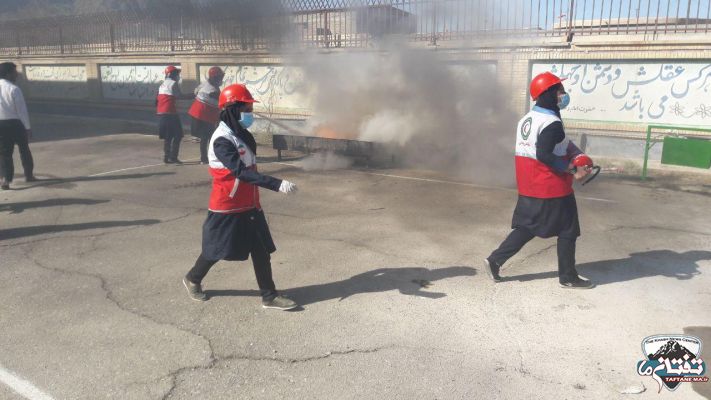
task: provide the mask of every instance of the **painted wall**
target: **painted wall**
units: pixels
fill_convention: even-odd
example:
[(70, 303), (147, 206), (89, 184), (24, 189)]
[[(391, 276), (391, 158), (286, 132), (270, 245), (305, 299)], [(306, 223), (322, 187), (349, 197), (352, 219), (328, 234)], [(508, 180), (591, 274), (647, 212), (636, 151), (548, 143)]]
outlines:
[(711, 61), (695, 62), (681, 62), (669, 61), (665, 62), (631, 61), (627, 62), (605, 61), (533, 63), (531, 68), (532, 76), (547, 71), (568, 79), (564, 84), (571, 97), (571, 104), (562, 114), (565, 119), (607, 122), (618, 122), (644, 124), (663, 124), (707, 127), (711, 122)]
[[(305, 89), (304, 74), (300, 67), (290, 66), (244, 65), (219, 65), (225, 72), (225, 79), (222, 88), (233, 83), (245, 83), (253, 96), (261, 102), (255, 106), (259, 109), (273, 110), (277, 112), (281, 112), (301, 114), (311, 114), (309, 99), (303, 94)], [(491, 73), (496, 74), (496, 63), (458, 63), (450, 65), (454, 72), (463, 79), (471, 79), (471, 75), (476, 73), (483, 64)], [(208, 70), (214, 65), (199, 65), (199, 71), (200, 83), (208, 80)]]
[(28, 97), (40, 99), (55, 98), (78, 99), (85, 99), (89, 97), (88, 92), (87, 73), (85, 65), (24, 65), (24, 73), (27, 85)]
[[(257, 109), (296, 113), (310, 113), (308, 99), (300, 94), (299, 90), (304, 81), (303, 71), (299, 67), (262, 65), (218, 65), (226, 72), (223, 87), (235, 83), (241, 83), (246, 85), (252, 94), (260, 103), (255, 105)], [(200, 82), (207, 81), (208, 71), (213, 65), (199, 65), (199, 72)]]
[(154, 101), (157, 95), (158, 89), (165, 76), (164, 72), (166, 65), (100, 65), (100, 77), (103, 97), (107, 99), (145, 101)]

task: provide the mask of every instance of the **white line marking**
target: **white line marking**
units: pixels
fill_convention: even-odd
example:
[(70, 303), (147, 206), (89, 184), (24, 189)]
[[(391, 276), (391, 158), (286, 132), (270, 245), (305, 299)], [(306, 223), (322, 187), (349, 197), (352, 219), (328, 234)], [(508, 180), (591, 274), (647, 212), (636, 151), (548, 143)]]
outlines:
[[(388, 174), (367, 172), (355, 170), (351, 170), (353, 171), (369, 175), (400, 179), (409, 180), (421, 181), (433, 183), (441, 183), (462, 186), (486, 189), (507, 191), (512, 192), (517, 192), (516, 189), (492, 186), (481, 185), (469, 183), (426, 178), (422, 178)], [(576, 198), (580, 199), (603, 202), (613, 203), (617, 203), (617, 201), (605, 199), (581, 196), (576, 196)], [(277, 162), (275, 163), (294, 167), (301, 167), (295, 164), (282, 162)]]
[(423, 178), (404, 176), (378, 173), (362, 172), (369, 175), (387, 177), (401, 179), (421, 181), (435, 183), (443, 183), (461, 186), (480, 188), (491, 189), (503, 190), (508, 191), (516, 191), (513, 189), (490, 186), (481, 185), (469, 183), (452, 181), (442, 180), (427, 178)]
[[(112, 174), (114, 173), (132, 170), (139, 169), (147, 168), (166, 165), (165, 163), (161, 163), (159, 164), (144, 165), (142, 166), (132, 167), (115, 170), (90, 175), (87, 177), (94, 177)], [(188, 162), (198, 161), (200, 159), (191, 159), (187, 160), (184, 161)], [(172, 165), (174, 164), (169, 164)]]
[(29, 400), (54, 400), (51, 396), (45, 393), (30, 382), (21, 378), (0, 366), (0, 381), (25, 398)]

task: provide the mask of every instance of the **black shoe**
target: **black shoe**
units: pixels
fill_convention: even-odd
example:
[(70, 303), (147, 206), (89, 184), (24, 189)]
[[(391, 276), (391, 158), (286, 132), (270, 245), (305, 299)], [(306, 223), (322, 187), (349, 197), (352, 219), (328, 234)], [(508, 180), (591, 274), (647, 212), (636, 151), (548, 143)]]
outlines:
[(201, 285), (192, 282), (185, 277), (183, 279), (183, 284), (187, 290), (189, 295), (192, 300), (199, 301), (206, 301), (208, 298), (206, 294), (202, 290)]
[(201, 159), (200, 164), (205, 165), (209, 163), (209, 161), (207, 160), (202, 160)]
[(36, 182), (38, 179), (33, 175), (31, 175), (25, 178), (25, 182)]
[(578, 277), (574, 280), (569, 282), (560, 282), (560, 286), (564, 288), (575, 289), (590, 289), (594, 287), (593, 283), (591, 281)]
[(490, 262), (488, 258), (484, 258), (484, 268), (487, 273), (492, 280), (496, 283), (500, 282), (501, 280), (501, 276), (500, 278), (499, 271), (500, 267), (494, 263)]
[(300, 306), (289, 298), (279, 295), (270, 300), (262, 300), (263, 308), (269, 308), (282, 310), (286, 311), (287, 310), (291, 310)]

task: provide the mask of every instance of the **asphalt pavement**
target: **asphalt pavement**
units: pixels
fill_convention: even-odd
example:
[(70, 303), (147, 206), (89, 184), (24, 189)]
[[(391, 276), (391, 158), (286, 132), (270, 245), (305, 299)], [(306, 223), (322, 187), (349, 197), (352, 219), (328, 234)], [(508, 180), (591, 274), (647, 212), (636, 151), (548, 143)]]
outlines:
[[(210, 189), (207, 167), (197, 164), (198, 144), (185, 140), (180, 158), (193, 161), (180, 166), (162, 164), (162, 143), (155, 136), (115, 131), (92, 135), (85, 123), (50, 120), (37, 130), (37, 141), (32, 144), (39, 182), (24, 183), (20, 165), (12, 190), (0, 194), (0, 399), (44, 398), (63, 399), (711, 399), (711, 383), (683, 384), (674, 392), (659, 389), (653, 379), (637, 374), (642, 339), (650, 335), (694, 333), (711, 346), (711, 185), (687, 183), (683, 186), (603, 176), (576, 192), (583, 234), (577, 245), (578, 271), (598, 285), (592, 290), (571, 290), (558, 287), (555, 239), (534, 239), (503, 268), (504, 282), (493, 284), (482, 269), (482, 260), (508, 233), (516, 195), (509, 181), (493, 188), (459, 181), (442, 173), (405, 169), (373, 169), (303, 170), (303, 159), (292, 158), (280, 163), (268, 147), (260, 148), (260, 172), (297, 182), (299, 192), (292, 196), (262, 190), (262, 201), (277, 247), (272, 259), (276, 287), (303, 306), (294, 313), (262, 309), (250, 262), (218, 262), (203, 283), (211, 299), (203, 304), (189, 299), (180, 281), (200, 253), (201, 230)], [(643, 388), (641, 394), (621, 394)]]

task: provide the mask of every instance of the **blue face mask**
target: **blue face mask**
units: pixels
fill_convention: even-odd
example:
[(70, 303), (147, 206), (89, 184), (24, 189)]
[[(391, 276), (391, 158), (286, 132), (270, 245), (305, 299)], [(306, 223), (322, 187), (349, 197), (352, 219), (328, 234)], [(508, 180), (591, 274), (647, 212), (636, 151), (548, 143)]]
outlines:
[(239, 122), (242, 127), (246, 129), (248, 129), (253, 124), (254, 120), (253, 113), (249, 112), (244, 112), (242, 113), (241, 114), (241, 119)]
[(559, 96), (559, 101), (557, 105), (558, 105), (559, 109), (563, 110), (564, 109), (570, 104), (570, 97), (568, 93), (564, 93), (560, 98)]

